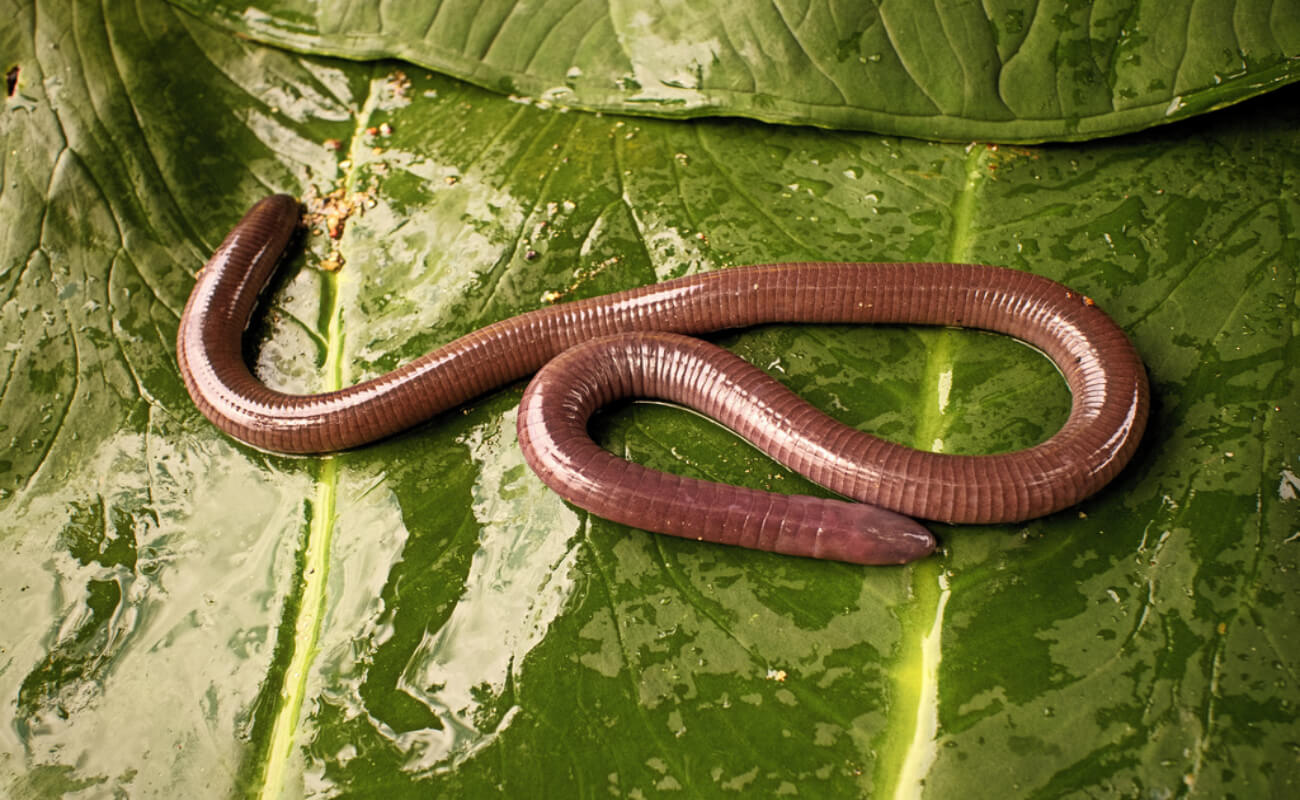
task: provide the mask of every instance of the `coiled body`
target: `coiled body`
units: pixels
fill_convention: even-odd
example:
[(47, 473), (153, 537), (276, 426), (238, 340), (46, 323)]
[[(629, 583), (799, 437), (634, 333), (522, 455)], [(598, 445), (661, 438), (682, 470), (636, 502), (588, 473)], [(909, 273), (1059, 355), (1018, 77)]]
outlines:
[[(202, 412), (226, 433), (257, 447), (296, 454), (346, 449), (391, 435), (495, 388), (534, 373), (567, 350), (584, 345), (537, 376), (520, 410), (520, 439), (529, 462), (563, 496), (600, 514), (644, 529), (793, 553), (868, 563), (894, 563), (929, 553), (935, 542), (917, 523), (870, 506), (810, 498), (779, 500), (779, 496), (677, 478), (638, 468), (599, 450), (585, 435), (586, 420), (599, 405), (621, 396), (656, 396), (691, 405), (719, 419), (810, 479), (852, 498), (905, 514), (952, 522), (1012, 521), (1043, 515), (1073, 504), (1108, 482), (1131, 457), (1146, 421), (1148, 390), (1144, 367), (1126, 335), (1089, 300), (1048, 279), (1001, 268), (947, 264), (781, 264), (728, 269), (525, 313), (480, 329), (381, 377), (335, 392), (296, 397), (268, 389), (250, 373), (242, 358), (241, 339), (257, 298), (298, 222), (297, 201), (279, 194), (258, 203), (223, 242), (201, 273), (182, 317), (178, 337), (178, 362), (188, 390)], [(898, 323), (975, 327), (1006, 333), (1038, 347), (1057, 364), (1074, 394), (1071, 415), (1059, 434), (1031, 449), (995, 456), (954, 456), (920, 452), (852, 431), (814, 412), (777, 383), (708, 345), (665, 336), (615, 337), (630, 332), (693, 334), (773, 322)]]

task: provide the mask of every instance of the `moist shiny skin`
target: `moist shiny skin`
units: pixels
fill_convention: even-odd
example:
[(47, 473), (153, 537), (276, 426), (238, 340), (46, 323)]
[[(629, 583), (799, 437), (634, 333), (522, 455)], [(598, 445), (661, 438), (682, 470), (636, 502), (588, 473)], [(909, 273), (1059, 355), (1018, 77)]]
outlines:
[[(344, 450), (391, 435), (541, 369), (525, 394), (517, 422), (525, 457), (546, 483), (571, 502), (618, 522), (673, 535), (856, 563), (902, 563), (933, 551), (934, 537), (905, 515), (956, 523), (1010, 522), (1041, 516), (1070, 506), (1106, 485), (1133, 455), (1148, 416), (1148, 384), (1141, 360), (1124, 332), (1086, 298), (1044, 277), (996, 267), (950, 264), (777, 264), (727, 269), (529, 312), (476, 330), (390, 373), (336, 392), (293, 396), (269, 389), (253, 376), (242, 358), (242, 337), (259, 294), (298, 224), (300, 207), (294, 198), (277, 194), (255, 204), (204, 266), (181, 318), (177, 362), (197, 408), (227, 434), (258, 448), (294, 454)], [(846, 428), (816, 411), (760, 371), (707, 343), (681, 336), (775, 322), (927, 324), (980, 328), (1008, 334), (1039, 348), (1057, 364), (1073, 393), (1072, 411), (1063, 428), (1048, 441), (1026, 450), (990, 456), (956, 456), (916, 451)], [(760, 492), (649, 471), (604, 452), (586, 436), (587, 419), (601, 404), (626, 396), (661, 398), (697, 408), (730, 427), (791, 468), (858, 503)]]

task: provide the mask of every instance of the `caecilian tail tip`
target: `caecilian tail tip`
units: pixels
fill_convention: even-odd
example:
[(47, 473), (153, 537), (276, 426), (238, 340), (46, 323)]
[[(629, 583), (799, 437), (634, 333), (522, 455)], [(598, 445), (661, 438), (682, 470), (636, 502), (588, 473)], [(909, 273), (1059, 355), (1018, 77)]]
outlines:
[(916, 520), (898, 513), (867, 504), (825, 500), (824, 525), (819, 534), (813, 557), (866, 565), (901, 565), (924, 558), (932, 554), (937, 547), (937, 541), (931, 532)]
[(894, 551), (899, 559), (894, 563), (903, 564), (922, 559), (932, 555), (937, 548), (937, 540), (929, 530), (914, 521), (909, 520), (912, 524), (905, 529), (898, 531), (894, 538)]
[(928, 557), (937, 549), (937, 542), (933, 534), (926, 528), (912, 519), (898, 515), (900, 520), (891, 523), (887, 526), (873, 527), (863, 533), (862, 563), (882, 565), (902, 565)]

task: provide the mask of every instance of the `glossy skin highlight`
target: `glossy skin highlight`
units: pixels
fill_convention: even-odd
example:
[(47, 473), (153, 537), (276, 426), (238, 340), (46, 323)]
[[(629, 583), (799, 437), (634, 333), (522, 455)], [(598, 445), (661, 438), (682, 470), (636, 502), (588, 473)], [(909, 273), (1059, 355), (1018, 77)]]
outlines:
[[(202, 413), (229, 435), (256, 447), (287, 453), (331, 452), (382, 439), (540, 369), (521, 403), (518, 426), (525, 457), (542, 478), (563, 497), (599, 515), (646, 530), (791, 554), (871, 564), (901, 563), (928, 555), (936, 544), (928, 531), (905, 515), (958, 523), (1010, 522), (1042, 516), (1072, 505), (1106, 485), (1131, 458), (1146, 423), (1149, 393), (1145, 370), (1127, 335), (1088, 299), (1048, 279), (1004, 268), (950, 264), (779, 264), (727, 269), (529, 312), (479, 329), (378, 378), (336, 392), (295, 396), (271, 390), (253, 376), (242, 358), (242, 337), (258, 297), (298, 224), (300, 206), (292, 197), (276, 195), (258, 202), (227, 237), (202, 270), (182, 316), (178, 336), (178, 363), (188, 390)], [(994, 456), (955, 456), (916, 451), (847, 428), (822, 415), (769, 377), (723, 350), (684, 336), (772, 322), (924, 324), (981, 328), (1011, 335), (1040, 349), (1058, 365), (1073, 394), (1071, 415), (1059, 433), (1033, 448)], [(587, 419), (600, 406), (620, 397), (656, 397), (696, 408), (736, 431), (782, 463), (858, 503), (760, 492), (660, 473), (616, 458), (595, 445), (586, 434)]]

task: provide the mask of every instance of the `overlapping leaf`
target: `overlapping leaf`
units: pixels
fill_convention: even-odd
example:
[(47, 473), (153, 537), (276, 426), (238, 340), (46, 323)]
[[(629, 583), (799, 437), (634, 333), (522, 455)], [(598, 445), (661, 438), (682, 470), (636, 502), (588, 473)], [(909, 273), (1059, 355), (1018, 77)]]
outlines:
[(306, 52), (360, 59), (399, 57), (506, 94), (587, 109), (670, 117), (737, 116), (948, 140), (1020, 142), (1086, 139), (1141, 129), (1239, 101), (1300, 78), (1300, 5), (1253, 0), (1234, 3), (1042, 0), (917, 3), (848, 3), (817, 0), (700, 3), (683, 0), (566, 0), (536, 4), (516, 0), (358, 3), (351, 0), (263, 0), (253, 5), (215, 0), (171, 0), (179, 5), (251, 37)]

